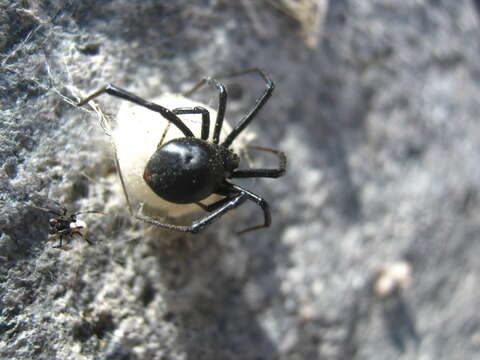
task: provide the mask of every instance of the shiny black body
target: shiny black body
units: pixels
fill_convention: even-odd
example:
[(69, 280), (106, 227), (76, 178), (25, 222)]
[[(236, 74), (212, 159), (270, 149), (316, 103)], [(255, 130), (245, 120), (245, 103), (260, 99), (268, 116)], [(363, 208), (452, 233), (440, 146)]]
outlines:
[[(183, 95), (189, 95), (206, 84), (215, 86), (219, 94), (219, 104), (212, 139), (209, 141), (210, 123), (210, 115), (207, 109), (200, 107), (168, 109), (160, 105), (149, 102), (133, 94), (112, 85), (107, 85), (77, 103), (80, 107), (99, 95), (106, 93), (137, 104), (159, 113), (182, 132), (185, 137), (174, 139), (159, 146), (146, 165), (143, 177), (150, 188), (162, 199), (179, 204), (188, 204), (195, 203), (210, 214), (188, 226), (184, 226), (162, 223), (155, 219), (141, 215), (136, 215), (137, 218), (154, 225), (173, 230), (196, 233), (229, 211), (241, 205), (247, 200), (253, 201), (262, 208), (264, 215), (263, 224), (245, 229), (241, 233), (270, 226), (271, 216), (268, 203), (261, 197), (227, 180), (234, 178), (249, 178), (256, 177), (277, 178), (284, 175), (286, 170), (286, 157), (284, 153), (272, 149), (260, 147), (250, 147), (248, 148), (274, 153), (279, 159), (279, 167), (274, 169), (238, 169), (239, 157), (230, 148), (233, 141), (249, 124), (271, 96), (275, 85), (264, 72), (258, 69), (251, 69), (231, 76), (252, 73), (257, 73), (265, 80), (266, 88), (253, 107), (238, 123), (221, 143), (220, 138), (227, 102), (227, 93), (224, 85), (212, 78), (205, 78)], [(196, 138), (192, 132), (178, 116), (184, 114), (200, 114), (202, 121), (201, 138)], [(224, 197), (208, 206), (199, 202), (213, 194), (220, 195)], [(119, 168), (119, 174), (123, 184), (123, 177)], [(124, 186), (125, 194), (128, 202), (128, 195)]]
[(185, 137), (172, 140), (158, 148), (152, 156), (146, 166), (143, 177), (152, 190), (160, 197), (171, 202), (181, 204), (187, 204), (200, 201), (211, 195), (225, 180), (226, 175), (231, 174), (239, 164), (238, 156), (226, 148), (201, 139), (190, 137)]

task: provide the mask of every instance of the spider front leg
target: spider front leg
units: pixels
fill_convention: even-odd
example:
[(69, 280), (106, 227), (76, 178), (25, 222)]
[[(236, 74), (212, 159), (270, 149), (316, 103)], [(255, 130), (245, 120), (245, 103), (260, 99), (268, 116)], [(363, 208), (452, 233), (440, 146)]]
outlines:
[[(177, 231), (195, 233), (197, 233), (202, 230), (208, 225), (217, 220), (226, 213), (231, 210), (241, 205), (248, 199), (248, 195), (242, 192), (225, 202), (224, 202), (222, 206), (203, 218), (193, 222), (191, 226), (182, 226), (164, 223), (162, 223), (155, 219), (147, 216), (140, 215), (136, 215), (136, 218), (143, 221), (159, 227)], [(224, 199), (218, 200), (222, 202)]]
[(194, 135), (188, 127), (183, 123), (181, 119), (177, 116), (170, 110), (160, 105), (153, 103), (141, 98), (134, 94), (110, 84), (108, 84), (84, 98), (80, 100), (77, 104), (77, 106), (81, 106), (85, 104), (91, 100), (105, 93), (131, 102), (144, 107), (152, 111), (159, 113), (166, 119), (173, 124), (187, 137), (193, 137)]

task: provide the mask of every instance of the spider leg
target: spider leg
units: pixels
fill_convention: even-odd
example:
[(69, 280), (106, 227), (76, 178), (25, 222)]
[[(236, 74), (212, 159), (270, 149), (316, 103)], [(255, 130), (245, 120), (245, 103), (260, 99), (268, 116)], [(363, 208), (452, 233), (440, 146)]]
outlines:
[(52, 248), (61, 248), (63, 243), (62, 243), (64, 234), (58, 234), (54, 237), (58, 238), (57, 237), (59, 238), (59, 243), (56, 245), (52, 245)]
[(233, 189), (243, 194), (250, 200), (254, 202), (263, 209), (264, 217), (264, 223), (259, 225), (253, 226), (236, 233), (239, 235), (255, 230), (268, 227), (271, 225), (271, 216), (270, 207), (266, 200), (259, 196), (237, 185), (228, 183), (231, 187)]
[[(120, 165), (118, 154), (117, 147), (114, 141), (110, 141), (114, 151), (114, 160), (117, 171), (121, 184), (122, 188), (127, 204), (128, 210), (129, 208), (130, 215), (133, 215), (133, 211), (129, 196), (123, 175)], [(172, 122), (168, 122), (167, 128), (171, 123)], [(164, 136), (166, 133), (165, 131)], [(163, 142), (163, 137), (162, 140)]]
[(248, 146), (247, 148), (269, 152), (273, 153), (277, 156), (279, 160), (279, 164), (278, 168), (274, 169), (254, 169), (234, 170), (230, 176), (230, 178), (245, 178), (256, 177), (277, 178), (282, 176), (285, 174), (286, 170), (287, 159), (285, 153), (272, 149), (263, 147), (253, 146)]
[(56, 245), (52, 245), (53, 248), (61, 248), (63, 244), (63, 240), (64, 236), (70, 235), (77, 234), (79, 235), (91, 245), (92, 245), (92, 243), (84, 237), (82, 233), (78, 231), (84, 228), (82, 226), (78, 226), (78, 227), (64, 229), (57, 232), (56, 236), (59, 237), (59, 244)]
[(205, 211), (208, 212), (212, 212), (219, 208), (230, 201), (232, 198), (232, 196), (227, 196), (213, 203), (206, 205), (200, 202), (197, 202), (196, 204)]
[(200, 219), (195, 221), (189, 226), (181, 226), (170, 224), (162, 223), (157, 220), (153, 218), (141, 215), (137, 215), (136, 218), (143, 221), (159, 227), (164, 228), (171, 230), (194, 233), (197, 233), (202, 230), (208, 225), (218, 219), (226, 213), (231, 210), (239, 206), (245, 202), (248, 198), (247, 194), (243, 192), (237, 194), (233, 197), (228, 199), (228, 201), (223, 201), (224, 199), (218, 200), (222, 203), (220, 207), (215, 210), (210, 214)]
[(166, 126), (162, 135), (159, 143), (157, 147), (158, 149), (158, 147), (162, 146), (163, 143), (167, 133), (168, 132), (171, 125), (171, 122), (167, 122), (167, 126)]
[(173, 113), (177, 115), (188, 114), (201, 114), (202, 116), (202, 120), (201, 139), (204, 140), (208, 140), (209, 136), (210, 126), (210, 115), (208, 110), (202, 107), (180, 107), (182, 108), (177, 108), (172, 110)]
[(36, 205), (31, 205), (32, 208), (33, 206), (33, 208), (47, 212), (59, 217), (63, 215), (55, 211), (53, 211), (49, 209), (41, 207), (35, 206)]
[(217, 80), (213, 78), (207, 77), (198, 82), (193, 88), (183, 93), (184, 96), (188, 96), (190, 95), (206, 84), (213, 85), (216, 87), (219, 93), (219, 100), (217, 114), (212, 141), (214, 144), (218, 144), (223, 123), (226, 109), (227, 97), (227, 93), (224, 85)]
[(239, 122), (231, 132), (226, 138), (222, 144), (224, 147), (229, 147), (238, 135), (245, 129), (268, 100), (272, 94), (274, 89), (274, 84), (267, 74), (266, 74), (261, 70), (257, 68), (253, 68), (248, 70), (230, 75), (231, 76), (237, 76), (246, 74), (251, 73), (258, 73), (264, 80), (266, 84), (266, 88), (264, 92), (258, 97), (254, 106)]
[(87, 235), (84, 235), (80, 232), (79, 231), (75, 231), (75, 229), (77, 229), (79, 230), (83, 228), (84, 227), (77, 227), (70, 230), (73, 230), (72, 235), (76, 234), (78, 235), (90, 245), (90, 246), (94, 244), (89, 240), (88, 239), (86, 236)]
[(81, 214), (94, 213), (105, 215), (105, 213), (99, 211), (93, 210), (87, 210), (89, 211), (85, 211), (77, 212), (73, 214), (70, 215), (72, 216), (76, 216)]
[(166, 119), (173, 124), (187, 137), (192, 137), (194, 136), (190, 129), (183, 123), (181, 119), (176, 116), (172, 111), (160, 105), (153, 103), (141, 98), (134, 94), (110, 84), (108, 84), (84, 98), (80, 100), (77, 104), (77, 106), (81, 106), (85, 104), (91, 100), (105, 93), (126, 100), (144, 107), (155, 112), (159, 113)]

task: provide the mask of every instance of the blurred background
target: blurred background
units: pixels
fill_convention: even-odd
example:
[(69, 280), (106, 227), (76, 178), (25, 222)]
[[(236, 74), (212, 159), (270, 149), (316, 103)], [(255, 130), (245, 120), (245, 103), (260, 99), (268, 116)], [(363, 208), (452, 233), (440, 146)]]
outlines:
[[(478, 233), (480, 229), (480, 125), (477, 118), (480, 74), (479, 2), (471, 0), (292, 0), (106, 1), (0, 0), (0, 358), (13, 359), (474, 359), (480, 348)], [(70, 102), (109, 82), (149, 99), (163, 93), (185, 91), (203, 77), (229, 73), (254, 67), (263, 68), (277, 84), (275, 92), (248, 130), (256, 137), (251, 144), (278, 148), (288, 155), (288, 173), (281, 179), (244, 180), (241, 184), (266, 198), (272, 207), (273, 225), (268, 229), (237, 236), (235, 231), (257, 223), (262, 215), (255, 205), (242, 206), (195, 236), (156, 230), (131, 218), (119, 188), (110, 141), (91, 107), (75, 108)], [(74, 238), (63, 250), (53, 249), (48, 241), (48, 213), (33, 206), (59, 208), (57, 202), (73, 212), (95, 208), (107, 214), (85, 216), (93, 246)], [(265, 87), (255, 75), (224, 80), (229, 92), (228, 122), (239, 121)], [(105, 95), (96, 101), (106, 115), (113, 120), (122, 101)], [(194, 98), (216, 108), (216, 92), (206, 87)], [(251, 166), (273, 165), (272, 158), (251, 153)]]

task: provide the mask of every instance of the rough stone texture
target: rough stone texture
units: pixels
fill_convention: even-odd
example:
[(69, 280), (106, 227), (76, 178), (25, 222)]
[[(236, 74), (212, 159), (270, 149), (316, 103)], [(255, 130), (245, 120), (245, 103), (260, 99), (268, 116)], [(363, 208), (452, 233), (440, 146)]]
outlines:
[[(4, 1), (0, 1), (0, 312), (0, 357), (6, 359), (435, 359), (472, 359), (480, 351), (479, 274), (480, 136), (478, 101), (480, 75), (478, 1), (416, 0), (331, 1), (318, 47), (310, 50), (298, 37), (298, 25), (266, 2), (251, 2), (261, 21), (262, 34), (255, 29), (245, 1), (92, 1)], [(185, 236), (152, 230), (129, 217), (119, 193), (110, 149), (95, 115), (67, 104), (61, 96), (84, 94), (109, 81), (151, 98), (164, 91), (183, 91), (203, 76), (252, 67), (263, 67), (277, 81), (276, 93), (251, 128), (257, 133), (257, 144), (282, 148), (289, 156), (289, 173), (281, 180), (245, 181), (245, 185), (270, 200), (275, 218), (271, 229), (237, 237), (233, 231), (256, 221), (260, 213), (255, 206), (245, 206), (197, 236)], [(49, 215), (31, 206), (55, 206), (53, 199), (72, 209), (100, 209), (108, 214), (87, 216), (94, 247), (75, 239), (65, 251), (53, 249), (47, 239)], [(413, 271), (409, 288), (381, 300), (369, 290), (378, 267), (399, 260), (408, 261)], [(239, 119), (262, 89), (257, 78), (233, 79), (228, 118)], [(112, 114), (119, 108), (119, 101), (106, 96), (97, 101)], [(217, 96), (205, 91), (204, 102)]]

